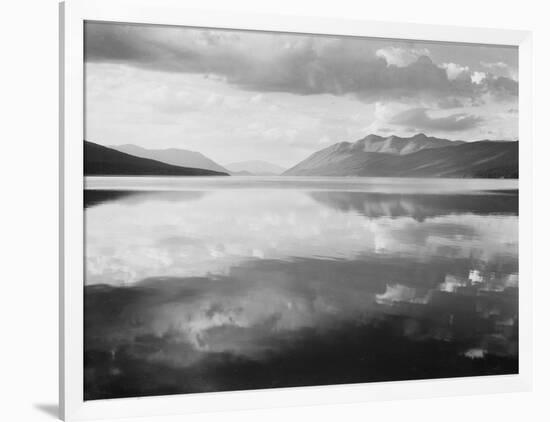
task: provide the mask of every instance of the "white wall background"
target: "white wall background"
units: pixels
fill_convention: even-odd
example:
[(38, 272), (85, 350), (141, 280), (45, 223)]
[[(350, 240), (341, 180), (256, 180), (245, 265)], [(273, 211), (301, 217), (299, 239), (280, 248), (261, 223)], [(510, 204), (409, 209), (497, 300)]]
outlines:
[[(0, 264), (0, 390), (0, 421), (46, 421), (55, 419), (57, 400), (57, 317), (57, 229), (57, 165), (58, 110), (57, 106), (58, 38), (57, 1), (53, 0), (4, 1), (0, 7), (0, 97), (1, 105), (0, 134), (0, 194), (0, 235), (2, 250)], [(548, 107), (550, 55), (547, 50), (550, 39), (549, 13), (543, 1), (462, 0), (458, 1), (432, 0), (338, 1), (304, 0), (211, 0), (191, 1), (181, 0), (182, 5), (207, 9), (233, 10), (390, 21), (446, 24), (534, 30), (534, 94), (535, 234), (535, 384), (533, 393), (314, 407), (186, 416), (187, 421), (256, 421), (303, 420), (446, 421), (548, 421), (550, 384), (549, 375), (549, 281), (545, 268), (548, 252), (545, 239), (548, 234), (548, 186), (550, 179), (548, 171), (550, 111)], [(158, 419), (164, 421), (181, 420), (181, 417)]]

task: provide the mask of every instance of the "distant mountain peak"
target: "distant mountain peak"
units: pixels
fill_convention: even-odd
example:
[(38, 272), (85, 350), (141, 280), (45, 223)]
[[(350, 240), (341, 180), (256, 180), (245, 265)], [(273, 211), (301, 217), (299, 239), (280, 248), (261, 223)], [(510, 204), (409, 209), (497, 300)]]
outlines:
[(248, 161), (237, 162), (226, 164), (225, 167), (230, 171), (235, 174), (243, 174), (247, 173), (251, 175), (279, 175), (285, 171), (284, 168), (275, 164), (260, 160), (246, 160)]

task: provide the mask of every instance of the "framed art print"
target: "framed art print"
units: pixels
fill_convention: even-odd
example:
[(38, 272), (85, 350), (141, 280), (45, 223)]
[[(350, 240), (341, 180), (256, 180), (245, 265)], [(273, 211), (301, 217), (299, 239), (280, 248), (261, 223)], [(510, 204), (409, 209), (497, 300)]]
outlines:
[(256, 407), (526, 390), (531, 383), (530, 162), (530, 33), (515, 31), (208, 12), (181, 9), (176, 1), (71, 1), (62, 4), (62, 162), (61, 405), (65, 420), (141, 416)]

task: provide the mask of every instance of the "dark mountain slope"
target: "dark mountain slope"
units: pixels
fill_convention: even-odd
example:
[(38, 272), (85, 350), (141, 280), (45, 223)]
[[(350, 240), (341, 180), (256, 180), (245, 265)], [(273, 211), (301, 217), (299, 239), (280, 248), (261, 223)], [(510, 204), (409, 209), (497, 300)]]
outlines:
[[(425, 150), (406, 156), (400, 157), (394, 164), (394, 174), (403, 177), (469, 177), (518, 178), (518, 142), (494, 141), (479, 141), (459, 145), (455, 147)], [(372, 169), (379, 172), (382, 170)]]
[(114, 150), (88, 141), (84, 141), (84, 175), (137, 176), (189, 176), (228, 175), (225, 173), (202, 169), (176, 166), (149, 159), (142, 158)]

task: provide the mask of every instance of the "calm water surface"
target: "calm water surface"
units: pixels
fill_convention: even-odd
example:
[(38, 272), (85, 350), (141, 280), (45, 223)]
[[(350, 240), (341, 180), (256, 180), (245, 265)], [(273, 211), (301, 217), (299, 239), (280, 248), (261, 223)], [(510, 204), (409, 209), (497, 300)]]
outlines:
[(516, 180), (452, 180), (434, 179), (185, 177), (181, 178), (106, 178), (87, 178), (85, 196), (85, 398), (91, 399), (444, 377), (517, 373), (518, 289), (518, 197)]

